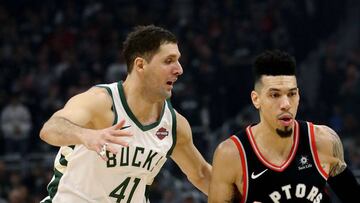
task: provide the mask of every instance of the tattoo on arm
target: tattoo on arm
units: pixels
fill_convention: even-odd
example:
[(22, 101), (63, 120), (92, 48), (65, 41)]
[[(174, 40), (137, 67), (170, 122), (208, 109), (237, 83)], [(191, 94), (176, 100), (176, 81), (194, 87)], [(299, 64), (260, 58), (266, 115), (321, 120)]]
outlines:
[(346, 166), (346, 164), (344, 160), (344, 150), (340, 139), (336, 132), (330, 128), (328, 128), (328, 131), (332, 137), (332, 148), (333, 156), (338, 159), (338, 162), (336, 163), (331, 167), (330, 176), (335, 176), (339, 174), (345, 170)]

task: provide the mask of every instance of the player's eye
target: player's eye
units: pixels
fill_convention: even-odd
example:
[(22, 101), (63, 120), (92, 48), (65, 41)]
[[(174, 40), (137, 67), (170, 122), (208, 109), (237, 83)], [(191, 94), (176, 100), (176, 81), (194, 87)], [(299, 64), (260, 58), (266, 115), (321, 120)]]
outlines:
[(173, 60), (170, 58), (169, 58), (165, 60), (165, 63), (168, 64), (172, 63)]
[(272, 98), (276, 98), (280, 97), (280, 94), (278, 93), (270, 93), (270, 97)]
[(297, 92), (291, 92), (287, 95), (290, 97), (296, 96), (297, 94)]

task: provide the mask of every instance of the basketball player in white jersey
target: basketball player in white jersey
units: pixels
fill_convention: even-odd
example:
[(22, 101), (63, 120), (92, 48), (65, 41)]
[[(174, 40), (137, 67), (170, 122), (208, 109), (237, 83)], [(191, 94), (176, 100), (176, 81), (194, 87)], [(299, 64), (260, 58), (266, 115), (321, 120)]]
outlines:
[(190, 126), (187, 120), (173, 109), (169, 100), (174, 84), (183, 71), (182, 67), (179, 62), (180, 54), (175, 36), (167, 30), (152, 25), (136, 27), (134, 31), (130, 33), (124, 43), (124, 55), (128, 69), (128, 76), (124, 82), (98, 85), (85, 92), (72, 97), (63, 108), (56, 112), (44, 125), (40, 133), (41, 139), (54, 146), (60, 146), (54, 165), (54, 176), (48, 186), (49, 195), (41, 202), (68, 203), (100, 203), (108, 203), (112, 202), (123, 203), (148, 203), (147, 190), (158, 173), (168, 157), (172, 158), (195, 186), (207, 195), (210, 180), (211, 168), (193, 144)]

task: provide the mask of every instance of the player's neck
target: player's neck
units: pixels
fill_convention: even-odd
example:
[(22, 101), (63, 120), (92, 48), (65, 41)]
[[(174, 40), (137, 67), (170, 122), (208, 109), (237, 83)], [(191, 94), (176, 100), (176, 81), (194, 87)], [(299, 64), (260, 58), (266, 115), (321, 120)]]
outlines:
[[(286, 138), (280, 137), (276, 132), (276, 131), (269, 126), (263, 122), (260, 122), (260, 123), (252, 127), (252, 131), (254, 138), (256, 144), (260, 151), (264, 155), (269, 155), (269, 157), (273, 157), (277, 157), (281, 159), (286, 159), (288, 156), (294, 142), (294, 133), (293, 131), (292, 135)], [(268, 159), (271, 160), (270, 158)]]
[(139, 85), (130, 81), (125, 81), (123, 84), (123, 88), (125, 97), (128, 105), (130, 109), (137, 119), (142, 125), (146, 125), (151, 124), (157, 121), (161, 115), (160, 115), (164, 106), (164, 101), (155, 101), (152, 99), (147, 97), (147, 95)]

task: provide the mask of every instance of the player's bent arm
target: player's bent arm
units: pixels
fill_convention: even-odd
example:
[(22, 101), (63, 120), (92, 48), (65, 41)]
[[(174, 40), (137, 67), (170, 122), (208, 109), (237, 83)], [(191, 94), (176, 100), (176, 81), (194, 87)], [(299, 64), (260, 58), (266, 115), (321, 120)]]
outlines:
[(207, 201), (210, 203), (216, 203), (233, 202), (236, 197), (241, 198), (238, 196), (242, 190), (239, 186), (242, 181), (242, 166), (241, 166), (239, 153), (234, 143), (229, 139), (227, 139), (218, 146), (214, 154), (213, 161), (213, 167), (210, 186), (209, 200)]
[(183, 116), (176, 112), (177, 124), (177, 140), (176, 145), (171, 156), (171, 157), (185, 174), (191, 183), (195, 186), (205, 194), (206, 194), (207, 196), (210, 182), (211, 169), (211, 165), (208, 163), (206, 161), (195, 146), (194, 146), (192, 138), (192, 134), (190, 126), (187, 120)]
[[(321, 141), (317, 141), (317, 145), (319, 154), (325, 154), (323, 161), (328, 161), (329, 165), (329, 177), (327, 182), (338, 197), (343, 202), (357, 202), (360, 200), (359, 196), (360, 192), (360, 186), (352, 172), (347, 166), (344, 160), (344, 153), (343, 146), (339, 137), (335, 131), (330, 128), (326, 126), (315, 126), (315, 132), (316, 136)], [(327, 157), (331, 157), (327, 159)]]
[[(40, 138), (51, 145), (60, 146), (64, 146), (80, 144), (84, 144), (86, 147), (95, 151), (99, 151), (104, 143), (110, 143), (125, 144), (120, 139), (110, 135), (117, 135), (125, 132), (116, 131), (124, 122), (120, 122), (119, 124), (104, 130), (94, 130), (111, 126), (113, 119), (113, 114), (111, 110), (112, 102), (111, 98), (108, 94), (105, 89), (96, 87), (94, 87), (85, 92), (72, 97), (66, 104), (63, 109), (58, 111), (45, 123), (40, 132)], [(103, 137), (103, 139), (95, 139), (98, 137)], [(113, 151), (109, 146), (109, 151)]]
[(106, 105), (106, 103), (102, 102), (102, 91), (93, 88), (85, 92), (77, 95), (76, 95), (69, 100), (63, 108), (53, 114), (51, 118), (46, 122), (40, 132), (40, 137), (45, 141), (50, 144), (57, 146), (62, 146), (80, 144), (82, 143), (82, 137), (92, 133), (90, 128), (93, 128), (92, 120), (96, 112), (96, 106), (98, 105), (99, 108), (104, 108)]

